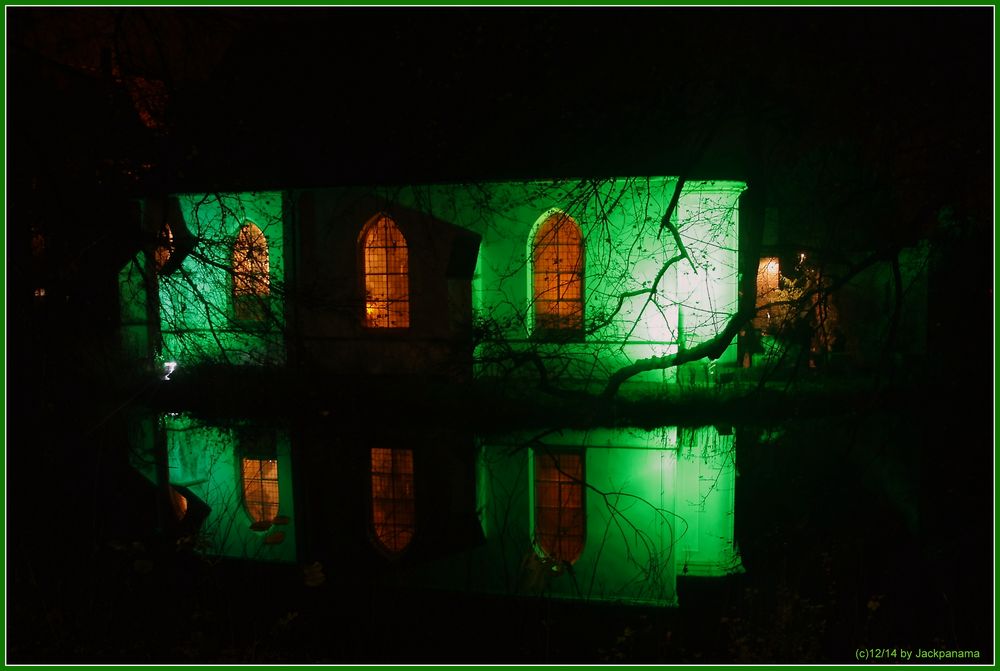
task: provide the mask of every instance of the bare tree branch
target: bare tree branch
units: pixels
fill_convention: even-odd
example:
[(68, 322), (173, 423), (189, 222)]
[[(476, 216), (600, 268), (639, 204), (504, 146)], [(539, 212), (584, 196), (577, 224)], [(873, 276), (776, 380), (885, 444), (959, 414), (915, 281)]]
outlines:
[(636, 361), (615, 371), (609, 378), (607, 383), (600, 395), (606, 399), (614, 398), (623, 382), (640, 373), (674, 367), (704, 358), (715, 359), (719, 358), (745, 323), (751, 320), (756, 313), (756, 308), (747, 308), (734, 315), (721, 332), (709, 340), (689, 349), (682, 349), (673, 354), (642, 359)]
[[(722, 331), (712, 338), (689, 349), (682, 349), (673, 354), (641, 359), (619, 369), (610, 375), (607, 383), (600, 396), (605, 399), (613, 398), (626, 380), (640, 373), (674, 367), (704, 358), (715, 359), (719, 358), (743, 326), (755, 317), (758, 311), (767, 309), (778, 303), (774, 303), (757, 308), (752, 306), (745, 307), (732, 316)], [(885, 259), (885, 254), (881, 252), (870, 255), (853, 266), (848, 272), (826, 287), (818, 286), (806, 293), (795, 301), (784, 301), (780, 303), (802, 305), (817, 295), (825, 295), (837, 290), (866, 269)]]

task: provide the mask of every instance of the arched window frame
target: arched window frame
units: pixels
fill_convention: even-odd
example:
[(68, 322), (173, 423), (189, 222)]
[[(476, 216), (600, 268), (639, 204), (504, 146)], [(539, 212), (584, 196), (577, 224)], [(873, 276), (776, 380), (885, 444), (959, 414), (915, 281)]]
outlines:
[(410, 546), (417, 530), (416, 519), (415, 470), (414, 451), (408, 448), (371, 447), (370, 452), (369, 522), (372, 541), (376, 548), (389, 557), (399, 556)]
[[(586, 244), (582, 228), (573, 217), (561, 210), (553, 208), (544, 213), (533, 225), (527, 243), (528, 274), (529, 332), (534, 337), (568, 340), (583, 339), (584, 328)], [(577, 268), (568, 272), (557, 272), (556, 288), (562, 284), (559, 278), (563, 275), (575, 276), (578, 297), (565, 299), (558, 295), (554, 301), (541, 296), (553, 289), (539, 286), (540, 278), (544, 279), (547, 275), (538, 258), (551, 246), (563, 246), (558, 236), (552, 243), (543, 239), (550, 229), (550, 222), (559, 227), (568, 226), (575, 233), (578, 258)], [(565, 306), (578, 305), (576, 310), (561, 314), (562, 307), (556, 307), (556, 315), (544, 308), (553, 303)], [(562, 231), (557, 229), (557, 235)]]
[[(358, 238), (358, 255), (363, 299), (361, 321), (365, 328), (375, 330), (397, 330), (409, 328), (411, 321), (411, 306), (409, 248), (404, 234), (394, 219), (383, 211), (370, 218), (362, 228)], [(382, 230), (390, 237), (398, 237), (398, 244), (375, 246), (373, 237), (384, 223), (389, 225)]]
[(537, 553), (559, 564), (574, 564), (582, 554), (586, 545), (586, 482), (585, 450), (549, 449), (532, 450), (532, 539)]
[(234, 240), (231, 256), (232, 266), (232, 301), (234, 318), (240, 321), (257, 322), (265, 320), (268, 310), (267, 300), (270, 295), (270, 252), (267, 239), (262, 230), (250, 220), (240, 227)]

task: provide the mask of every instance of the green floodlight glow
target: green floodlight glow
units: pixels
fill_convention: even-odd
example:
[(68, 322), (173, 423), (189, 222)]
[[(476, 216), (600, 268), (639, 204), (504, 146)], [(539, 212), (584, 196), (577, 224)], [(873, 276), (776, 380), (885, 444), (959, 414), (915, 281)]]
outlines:
[[(424, 584), (475, 591), (666, 606), (677, 605), (677, 576), (722, 576), (743, 571), (734, 535), (734, 503), (735, 473), (733, 435), (723, 436), (713, 427), (687, 429), (668, 427), (650, 431), (638, 429), (605, 429), (552, 433), (539, 443), (527, 434), (513, 434), (482, 444), (478, 466), (478, 492), (480, 516), (486, 543), (460, 556), (444, 559), (416, 570), (415, 574)], [(537, 541), (535, 455), (568, 451), (584, 456), (583, 498), (585, 526), (583, 549), (570, 566), (548, 557)], [(550, 498), (545, 506), (550, 512), (560, 497)], [(454, 576), (466, 576), (464, 584), (457, 584)]]
[[(534, 348), (545, 357), (558, 353), (565, 364), (562, 377), (594, 380), (594, 371), (609, 371), (644, 358), (675, 353), (680, 346), (691, 347), (715, 337), (737, 310), (739, 199), (747, 184), (736, 181), (686, 181), (670, 221), (677, 235), (661, 223), (679, 180), (671, 177), (616, 178), (592, 182), (540, 182), (410, 187), (393, 193), (404, 204), (481, 234), (482, 240), (473, 286), (473, 307), (478, 318), (494, 323), (500, 336), (513, 347)], [(579, 225), (584, 238), (583, 285), (583, 334), (553, 344), (536, 334), (532, 266), (536, 230), (554, 213), (568, 216)], [(634, 381), (659, 382), (675, 379), (673, 370), (644, 373)], [(722, 364), (735, 363), (735, 344), (718, 361)], [(484, 376), (498, 372), (484, 366), (477, 371)], [(485, 354), (491, 344), (481, 345), (479, 354)]]
[[(280, 193), (245, 193), (219, 196), (189, 195), (179, 197), (182, 212), (188, 227), (200, 242), (193, 253), (185, 258), (180, 269), (159, 281), (163, 356), (182, 363), (221, 362), (236, 364), (280, 363), (285, 358), (281, 331), (284, 319), (281, 289), (284, 281), (282, 199)], [(261, 298), (263, 312), (253, 321), (244, 320), (234, 300), (233, 258), (236, 241), (245, 225), (258, 228), (266, 241), (268, 261), (269, 286), (278, 289)]]
[[(142, 255), (124, 268), (119, 277), (122, 306), (122, 331), (124, 350), (131, 359), (143, 359), (153, 349), (162, 361), (185, 365), (201, 363), (256, 364), (279, 364), (284, 361), (283, 329), (284, 319), (284, 230), (281, 193), (245, 193), (223, 195), (191, 194), (176, 196), (184, 224), (197, 243), (177, 267), (168, 274), (160, 274), (156, 265)], [(250, 281), (233, 264), (247, 253), (237, 248), (237, 240), (243, 230), (254, 230), (253, 242), (266, 260), (266, 267), (252, 267), (253, 277), (263, 279)], [(156, 298), (159, 343), (150, 327), (147, 309), (152, 298)], [(259, 286), (265, 287), (266, 295), (246, 297), (247, 287)], [(254, 302), (248, 310), (248, 298)]]
[[(480, 234), (481, 242), (472, 288), (473, 311), (494, 338), (479, 345), (478, 354), (487, 356), (498, 340), (516, 352), (530, 349), (560, 362), (560, 382), (599, 386), (609, 372), (640, 359), (674, 353), (714, 338), (737, 310), (739, 199), (746, 183), (731, 181), (686, 181), (670, 220), (664, 221), (679, 181), (674, 177), (542, 182), (404, 187), (390, 191), (393, 203)], [(517, 433), (482, 444), (478, 483), (486, 545), (458, 561), (472, 564), (473, 589), (659, 604), (676, 603), (676, 575), (722, 575), (740, 568), (733, 537), (733, 439), (710, 427), (690, 430), (669, 427), (652, 431), (630, 429), (570, 430), (537, 444)], [(174, 370), (202, 362), (277, 365), (284, 364), (285, 211), (295, 207), (278, 193), (178, 196), (179, 209), (196, 246), (169, 274), (153, 275), (153, 259), (141, 258), (121, 272), (123, 340), (130, 356), (140, 361), (157, 355), (167, 381)], [(196, 424), (183, 416), (166, 416), (135, 430), (132, 443), (146, 446), (161, 431), (170, 463), (170, 481), (205, 497), (213, 512), (207, 524), (220, 554), (289, 560), (295, 557), (289, 537), (279, 544), (260, 546), (240, 487), (246, 468), (237, 430)], [(570, 571), (548, 561), (536, 540), (536, 507), (533, 456), (549, 449), (577, 450), (583, 460), (586, 540)], [(574, 296), (539, 297), (537, 263), (559, 264), (551, 258), (583, 259), (569, 274)], [(559, 243), (578, 245), (546, 256), (533, 232), (554, 213), (566, 214), (580, 230)], [(275, 450), (282, 516), (292, 516), (289, 439), (279, 431)], [(234, 245), (244, 231), (244, 255), (266, 251), (266, 263), (233, 273)], [(674, 370), (646, 372), (632, 382), (659, 383), (677, 380)], [(476, 366), (479, 377), (502, 373), (493, 363)], [(556, 328), (537, 329), (536, 314), (544, 314)], [(569, 309), (571, 327), (558, 332), (563, 309)], [(735, 345), (720, 358), (723, 365), (735, 362)], [(613, 532), (624, 522), (634, 536)], [(550, 301), (547, 313), (535, 309), (540, 300)], [(155, 308), (156, 328), (149, 328), (150, 308)], [(273, 502), (256, 502), (257, 515)], [(294, 524), (282, 530), (292, 537)]]
[[(405, 187), (392, 191), (395, 202), (481, 234), (482, 240), (473, 286), (473, 308), (477, 318), (495, 324), (494, 333), (515, 348), (533, 347), (544, 357), (558, 353), (565, 363), (562, 378), (594, 381), (596, 371), (610, 371), (640, 359), (668, 354), (702, 343), (719, 333), (737, 309), (739, 197), (747, 185), (734, 181), (686, 181), (668, 226), (662, 221), (679, 181), (674, 177), (617, 178), (594, 182), (541, 182)], [(279, 364), (284, 361), (284, 253), (283, 198), (278, 192), (221, 195), (186, 195), (177, 197), (185, 224), (198, 243), (177, 269), (154, 284), (159, 306), (160, 359), (185, 365), (205, 361), (235, 364)], [(533, 231), (555, 212), (577, 223), (582, 237), (582, 328), (571, 338), (541, 337), (534, 323), (537, 284), (533, 274)], [(256, 226), (266, 241), (269, 293), (261, 299), (256, 313), (234, 304), (233, 252), (235, 242), (244, 226)], [(134, 357), (158, 344), (141, 326), (150, 290), (131, 266), (122, 272), (123, 338)], [(659, 382), (676, 379), (674, 371), (641, 373), (634, 381)], [(735, 345), (719, 359), (722, 365), (735, 363)], [(478, 372), (484, 376), (498, 372), (484, 365)], [(479, 347), (481, 355), (491, 346), (488, 341)]]
[[(169, 485), (185, 487), (210, 509), (200, 529), (204, 552), (209, 554), (269, 561), (295, 561), (295, 518), (290, 440), (284, 431), (259, 431), (250, 426), (223, 427), (202, 423), (180, 413), (167, 413), (154, 420), (150, 418), (136, 418), (131, 422), (132, 464), (155, 484), (156, 440), (165, 443)], [(275, 506), (269, 518), (262, 523), (253, 517), (246, 498), (243, 459), (274, 461), (272, 472), (276, 472), (272, 498)], [(260, 440), (241, 441), (241, 436), (265, 435), (268, 440), (262, 452)]]

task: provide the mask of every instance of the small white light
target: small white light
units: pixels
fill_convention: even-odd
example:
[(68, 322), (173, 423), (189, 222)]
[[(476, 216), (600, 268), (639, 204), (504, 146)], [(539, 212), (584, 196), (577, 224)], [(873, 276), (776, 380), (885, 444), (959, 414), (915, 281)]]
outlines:
[(176, 370), (177, 366), (176, 362), (170, 361), (172, 362), (164, 362), (164, 380), (169, 380), (172, 373)]
[(800, 262), (804, 262), (806, 256), (805, 253), (800, 253)]

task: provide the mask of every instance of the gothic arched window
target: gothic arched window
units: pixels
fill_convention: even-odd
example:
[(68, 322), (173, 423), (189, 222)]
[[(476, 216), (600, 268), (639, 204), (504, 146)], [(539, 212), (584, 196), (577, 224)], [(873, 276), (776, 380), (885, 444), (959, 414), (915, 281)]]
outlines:
[(583, 237), (579, 226), (573, 218), (563, 213), (557, 212), (551, 215), (537, 228), (532, 243), (532, 292), (534, 316), (534, 328), (536, 332), (557, 331), (581, 331), (583, 326), (583, 264), (584, 256)]
[(394, 221), (386, 215), (380, 213), (363, 228), (360, 239), (363, 263), (365, 298), (365, 326), (373, 328), (404, 328), (410, 326), (409, 279), (408, 248), (404, 237)]
[(266, 314), (266, 298), (270, 295), (269, 256), (267, 241), (263, 233), (255, 224), (247, 222), (238, 232), (233, 249), (232, 259), (233, 279), (233, 297), (234, 315), (237, 320), (262, 321)]

